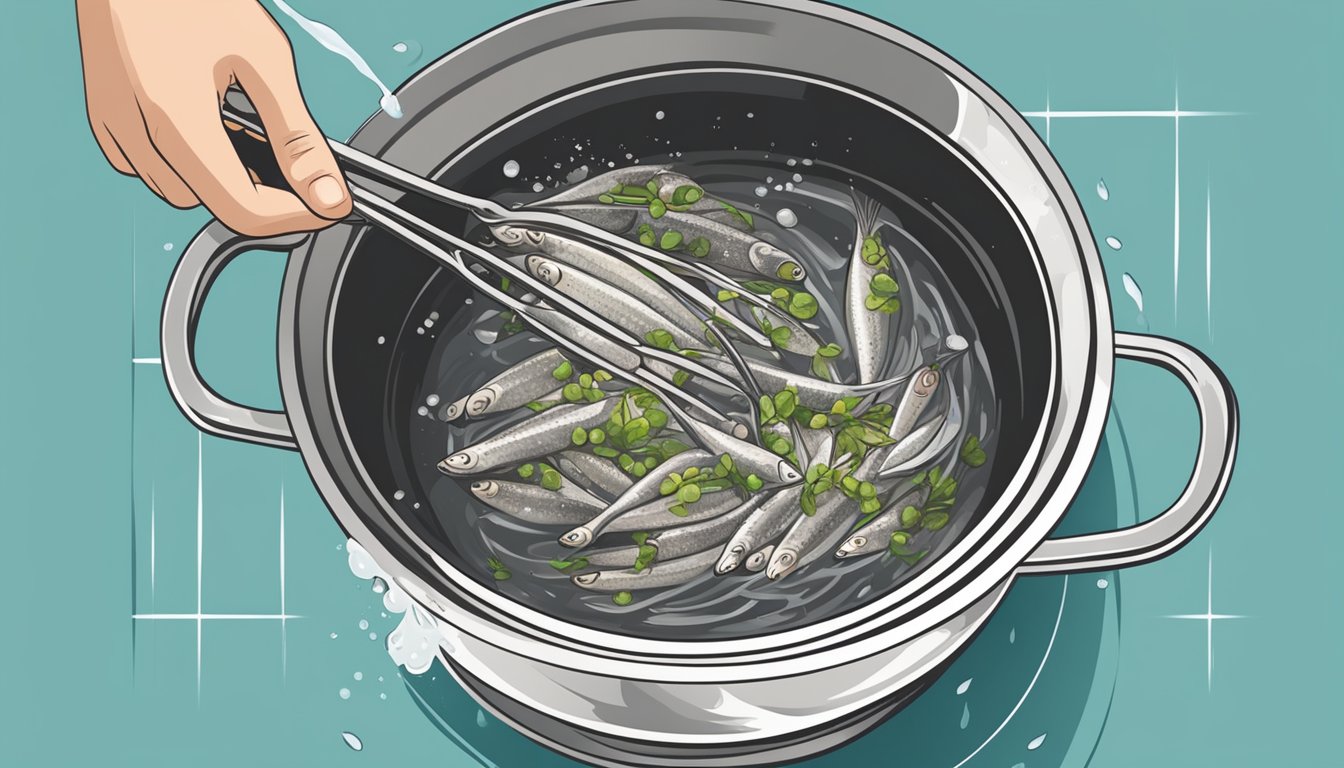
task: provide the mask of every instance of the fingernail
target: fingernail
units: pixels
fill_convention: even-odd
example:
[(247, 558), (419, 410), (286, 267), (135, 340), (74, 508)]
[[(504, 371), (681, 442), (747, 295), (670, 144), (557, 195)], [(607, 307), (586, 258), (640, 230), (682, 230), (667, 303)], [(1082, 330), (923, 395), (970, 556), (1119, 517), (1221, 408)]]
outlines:
[(325, 207), (334, 207), (344, 202), (346, 197), (343, 187), (335, 177), (328, 175), (317, 178), (310, 185), (310, 192), (317, 202)]

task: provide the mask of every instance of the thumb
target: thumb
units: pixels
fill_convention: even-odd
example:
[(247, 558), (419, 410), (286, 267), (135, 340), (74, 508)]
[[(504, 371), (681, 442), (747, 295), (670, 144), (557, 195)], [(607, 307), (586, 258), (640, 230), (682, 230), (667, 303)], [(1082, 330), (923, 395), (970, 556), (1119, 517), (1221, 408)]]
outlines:
[(252, 72), (238, 72), (238, 79), (251, 100), (264, 127), (279, 167), (294, 192), (311, 211), (324, 218), (334, 220), (347, 216), (351, 210), (351, 198), (345, 181), (324, 136), (309, 113), (301, 93), (291, 59), (285, 56), (283, 61), (273, 62), (268, 66), (254, 66)]

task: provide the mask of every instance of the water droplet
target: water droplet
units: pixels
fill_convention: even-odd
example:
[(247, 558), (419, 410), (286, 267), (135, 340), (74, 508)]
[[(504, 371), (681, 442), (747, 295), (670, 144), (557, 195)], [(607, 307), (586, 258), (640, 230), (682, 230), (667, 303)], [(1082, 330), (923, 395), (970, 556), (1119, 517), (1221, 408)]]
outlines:
[(369, 622), (367, 620), (361, 619), (358, 625), (360, 630), (364, 630), (364, 631), (368, 630), (369, 626)]
[(967, 349), (969, 345), (967, 340), (964, 337), (957, 334), (950, 334), (944, 340), (944, 345), (949, 351), (958, 352)]
[(1026, 768), (1026, 767), (1025, 763), (1020, 762), (1013, 765), (1012, 768)]
[(964, 704), (959, 726), (962, 730), (966, 729), (970, 721), (969, 704)]
[(762, 197), (766, 196), (768, 192), (768, 188), (762, 185), (756, 187), (754, 191), (757, 197)]
[(1122, 242), (1117, 238), (1113, 236), (1107, 236), (1105, 239), (1107, 246), (1116, 251), (1121, 250), (1123, 246)]
[(794, 185), (792, 181), (786, 182), (784, 186), (786, 191), (791, 191), (794, 189)]
[(1105, 589), (1110, 585), (1107, 579), (1102, 578), (1097, 580), (1096, 584), (1097, 588), (1101, 589)]
[(402, 500), (405, 496), (405, 492), (401, 490), (397, 490), (392, 497), (396, 500)]
[(361, 751), (363, 747), (362, 740), (352, 732), (346, 731), (341, 734), (346, 744), (354, 751)]
[(377, 339), (377, 344), (381, 345), (385, 344), (386, 340), (384, 336), (379, 336)]
[(375, 632), (370, 632), (369, 634), (369, 638), (371, 641), (377, 639), (377, 633)]
[(165, 242), (163, 245), (163, 251), (171, 251), (175, 245), (170, 242)]
[(348, 700), (351, 695), (351, 691), (347, 688), (341, 688), (338, 693), (339, 697), (344, 700)]
[(418, 335), (422, 335), (425, 333), (425, 329), (422, 327), (418, 327), (417, 326), (416, 331)]
[(783, 208), (776, 212), (776, 221), (782, 226), (786, 228), (794, 227), (799, 222), (796, 215), (790, 208)]
[(485, 728), (487, 724), (487, 720), (484, 711), (478, 708), (476, 719), (476, 723), (478, 727)]
[(1096, 186), (1096, 191), (1099, 198), (1104, 201), (1109, 200), (1109, 190), (1104, 179), (1099, 179)]
[(333, 639), (337, 639), (338, 635), (337, 633), (333, 632), (331, 632), (329, 638), (335, 640)]
[(973, 678), (969, 678), (964, 681), (960, 683), (956, 690), (957, 695), (963, 695), (970, 689)]
[(577, 168), (569, 172), (566, 176), (566, 181), (572, 184), (583, 180), (588, 176), (589, 168), (587, 165), (582, 165)]
[(534, 192), (540, 192), (545, 188), (541, 182), (535, 182), (532, 187)]
[(387, 699), (387, 694), (385, 693), (380, 693), (379, 697), (382, 701)]
[(1027, 750), (1036, 750), (1045, 742), (1047, 734), (1043, 733), (1032, 740), (1027, 744)]
[(793, 158), (791, 158), (786, 161), (786, 165), (790, 167), (796, 166), (798, 161)]
[(417, 410), (417, 414), (421, 416), (427, 416), (429, 412), (428, 408), (424, 406), (420, 406)]
[(394, 52), (400, 53), (404, 53), (408, 50), (408, 46), (403, 42), (398, 42), (392, 46)]
[(376, 594), (382, 594), (386, 591), (388, 586), (386, 581), (381, 577), (375, 576), (372, 583), (372, 591)]
[(440, 397), (436, 394), (430, 394), (426, 399), (426, 405), (432, 407), (437, 405), (440, 401)]
[(659, 109), (655, 114), (655, 118), (658, 120), (663, 120), (665, 116), (665, 112)]
[(353, 679), (360, 682), (363, 678), (363, 672), (356, 671), (353, 675)]
[(801, 163), (805, 166), (812, 166), (815, 162), (811, 159), (803, 159)]
[(513, 178), (517, 177), (520, 171), (520, 166), (518, 162), (514, 160), (507, 160), (503, 166), (503, 175), (508, 178)]
[(796, 183), (802, 182), (802, 177), (800, 173), (796, 173), (792, 175), (792, 180)]
[(392, 45), (393, 52), (403, 56), (401, 63), (404, 65), (410, 65), (419, 60), (423, 52), (422, 46), (417, 41), (411, 40), (401, 40)]
[(749, 111), (746, 115), (747, 118), (750, 119), (754, 118), (754, 113)]
[(1012, 628), (1010, 631), (1008, 640), (1010, 644), (1015, 643), (1015, 628)]
[(1122, 274), (1122, 280), (1124, 288), (1127, 293), (1135, 303), (1140, 313), (1144, 312), (1143, 294), (1141, 289), (1132, 276), (1128, 273)]

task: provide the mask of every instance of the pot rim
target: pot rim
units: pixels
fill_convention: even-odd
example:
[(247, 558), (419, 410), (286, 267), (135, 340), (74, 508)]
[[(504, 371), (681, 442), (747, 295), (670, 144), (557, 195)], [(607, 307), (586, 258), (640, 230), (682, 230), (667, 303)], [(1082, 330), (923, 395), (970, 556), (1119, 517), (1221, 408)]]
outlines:
[[(604, 659), (603, 673), (640, 679), (687, 679), (688, 673), (712, 679), (768, 677), (800, 668), (819, 668), (873, 652), (937, 628), (1006, 580), (1062, 517), (1084, 477), (1099, 440), (1109, 398), (1112, 366), (1110, 317), (1099, 257), (1091, 240), (1078, 235), (1091, 232), (1064, 175), (1030, 127), (996, 92), (940, 51), (905, 32), (852, 10), (794, 0), (738, 0), (732, 6), (817, 16), (877, 36), (923, 59), (949, 78), (958, 95), (958, 118), (950, 139), (956, 141), (976, 105), (982, 106), (984, 123), (1024, 155), (1022, 169), (1035, 170), (1039, 199), (1065, 209), (1054, 222), (1059, 276), (1040, 275), (1051, 322), (1051, 377), (1046, 413), (1020, 468), (988, 511), (946, 553), (896, 589), (851, 612), (800, 627), (746, 638), (666, 641), (592, 629), (556, 619), (488, 589), (436, 555), (404, 525), (378, 493), (384, 518), (395, 523), (419, 562), (447, 578), (442, 594), (404, 565), (349, 506), (338, 482), (329, 470), (315, 436), (314, 414), (294, 407), (306, 402), (299, 366), (281, 365), (282, 386), (296, 437), (318, 487), (341, 524), (417, 599), (441, 618), (489, 643), (567, 666), (591, 668), (594, 655)], [(1011, 192), (1003, 190), (966, 144), (948, 145), (948, 136), (930, 130), (896, 106), (838, 84), (761, 67), (748, 70), (758, 74), (808, 79), (871, 101), (944, 143), (994, 190), (1018, 223), (1040, 273), (1045, 257)], [(541, 10), (500, 26), (437, 60), (399, 90), (433, 87), (428, 75), (475, 48), (543, 18), (603, 5), (642, 5), (645, 0), (584, 0)], [(350, 449), (330, 375), (332, 301), (342, 288), (343, 270), (334, 289), (324, 297), (323, 377), (342, 442), (367, 489), (374, 486)], [(296, 323), (302, 276), (320, 236), (293, 257), (286, 277), (281, 329)], [(410, 127), (376, 115), (355, 138), (361, 146), (382, 143), (385, 150)], [(304, 339), (281, 332), (281, 360), (289, 359)], [(362, 234), (346, 226), (352, 236), (343, 251), (347, 258), (357, 247)], [(472, 142), (439, 166), (439, 172), (470, 152)], [(1075, 330), (1066, 357), (1060, 328)], [(593, 88), (608, 87), (621, 78), (608, 78)], [(668, 69), (641, 76), (667, 76)]]

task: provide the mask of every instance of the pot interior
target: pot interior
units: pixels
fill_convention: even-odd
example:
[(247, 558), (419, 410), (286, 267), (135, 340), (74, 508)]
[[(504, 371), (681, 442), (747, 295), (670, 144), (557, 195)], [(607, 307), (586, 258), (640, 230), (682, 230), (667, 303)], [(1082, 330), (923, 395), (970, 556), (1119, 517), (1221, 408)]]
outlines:
[[(571, 181), (630, 164), (668, 164), (724, 195), (759, 221), (761, 230), (795, 248), (801, 236), (825, 252), (822, 269), (811, 269), (808, 287), (840, 286), (855, 236), (855, 220), (823, 204), (816, 194), (852, 188), (879, 201), (895, 224), (885, 237), (909, 264), (901, 294), (908, 303), (936, 293), (955, 329), (913, 319), (908, 331), (927, 343), (949, 329), (970, 338), (976, 359), (977, 403), (966, 408), (964, 433), (981, 436), (991, 460), (962, 480), (948, 526), (918, 543), (929, 553), (912, 566), (890, 555), (839, 564), (828, 555), (778, 583), (739, 572), (723, 578), (751, 580), (750, 589), (690, 594), (691, 599), (719, 597), (714, 620), (690, 620), (685, 600), (641, 600), (625, 608), (581, 591), (545, 562), (571, 554), (554, 541), (567, 525), (543, 535), (515, 530), (497, 513), (487, 514), (463, 480), (442, 476), (434, 464), (475, 435), (441, 420), (443, 406), (469, 393), (501, 370), (500, 359), (515, 360), (543, 348), (524, 332), (502, 339), (498, 308), (450, 272), (380, 231), (364, 231), (350, 249), (336, 300), (331, 342), (334, 391), (352, 449), (380, 495), (424, 545), (460, 572), (439, 577), (472, 579), (530, 608), (591, 628), (656, 639), (721, 639), (761, 635), (829, 619), (889, 592), (948, 548), (979, 519), (1027, 457), (1028, 441), (1045, 415), (1050, 359), (1048, 313), (1033, 249), (1009, 208), (971, 165), (926, 125), (842, 88), (762, 71), (659, 73), (585, 89), (522, 110), (457, 157), (455, 147), (444, 146), (439, 182), (469, 193), (514, 203), (547, 194)], [(463, 213), (408, 196), (401, 204), (451, 232), (480, 234)], [(795, 211), (799, 226), (783, 229), (775, 222), (782, 207)], [(499, 581), (490, 557), (503, 561), (512, 578)], [(610, 544), (628, 543), (629, 534), (615, 535)]]

